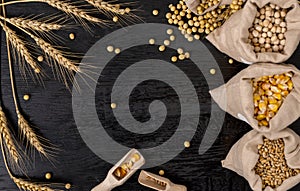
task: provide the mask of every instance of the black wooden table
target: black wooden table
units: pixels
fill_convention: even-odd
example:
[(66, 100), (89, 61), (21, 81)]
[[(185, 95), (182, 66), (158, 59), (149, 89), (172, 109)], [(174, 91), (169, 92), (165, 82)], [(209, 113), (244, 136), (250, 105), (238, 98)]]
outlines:
[[(50, 77), (44, 80), (45, 88), (30, 81), (24, 81), (18, 71), (17, 65), (15, 65), (17, 92), (20, 100), (20, 104), (32, 123), (39, 128), (42, 134), (61, 149), (59, 153), (54, 166), (47, 161), (37, 156), (34, 161), (34, 168), (28, 169), (28, 176), (42, 180), (46, 172), (53, 172), (53, 181), (72, 183), (74, 191), (87, 191), (102, 181), (105, 177), (107, 172), (112, 166), (99, 158), (86, 146), (79, 133), (73, 117), (72, 108), (72, 96), (62, 83), (55, 80), (51, 74), (51, 69), (45, 67), (47, 73)], [(251, 190), (246, 180), (235, 173), (221, 167), (221, 162), (225, 157), (231, 147), (246, 133), (252, 129), (249, 125), (227, 114), (222, 130), (214, 144), (204, 155), (198, 155), (198, 149), (210, 115), (209, 110), (201, 113), (197, 132), (192, 141), (191, 147), (180, 153), (177, 157), (165, 164), (147, 170), (157, 174), (160, 169), (165, 170), (165, 176), (177, 183), (186, 185), (190, 191), (210, 190), (221, 191), (232, 191)], [(62, 37), (67, 40), (69, 32), (74, 32), (77, 38), (73, 41), (66, 40), (65, 46), (70, 48), (73, 52), (84, 53), (96, 42), (106, 35), (121, 27), (116, 26), (109, 28), (92, 27), (95, 32), (93, 36), (80, 28), (75, 28), (68, 31), (57, 32)], [(1, 31), (1, 83), (3, 104), (14, 126), (17, 127), (10, 85), (5, 38), (3, 31)], [(177, 0), (141, 0), (137, 2), (143, 11), (138, 13), (146, 23), (168, 23), (164, 17), (170, 3), (176, 4)], [(202, 40), (214, 56), (222, 71), (225, 82), (247, 66), (240, 63), (228, 64), (228, 57), (220, 52), (205, 40)], [(157, 54), (157, 47), (151, 49), (146, 45), (125, 52), (112, 62), (118, 62), (118, 59), (130, 61), (133, 56), (146, 59), (151, 58), (169, 60), (174, 50), (168, 50), (163, 54)], [(57, 11), (44, 4), (38, 3), (27, 3), (7, 7), (7, 16), (14, 16), (38, 14), (44, 13), (51, 14)], [(206, 82), (202, 74), (194, 70), (188, 70), (190, 76), (197, 76), (204, 80), (199, 80), (197, 85), (202, 89), (198, 92), (201, 97), (201, 108), (210, 108), (211, 100)], [(0, 190), (7, 191), (14, 191), (19, 190), (10, 179), (6, 171), (1, 156), (0, 169)], [(138, 174), (137, 172), (128, 182), (115, 190), (137, 191), (144, 190), (150, 190), (138, 184), (137, 180)], [(167, 94), (168, 87), (156, 88), (157, 83), (148, 83), (149, 91), (154, 91), (157, 99), (173, 99), (172, 95)], [(130, 147), (135, 147), (137, 142), (120, 130), (112, 134), (113, 138)], [(158, 132), (154, 133), (151, 141), (158, 145), (164, 142), (164, 138), (158, 139), (155, 138), (162, 135), (171, 136), (167, 127)], [(300, 50), (299, 48), (288, 62), (299, 67)], [(133, 95), (133, 99), (149, 102), (148, 94)], [(300, 120), (289, 126), (299, 134)], [(28, 93), (32, 96), (28, 102), (22, 99), (23, 95)], [(152, 9), (158, 9), (161, 13), (157, 16), (152, 15)], [(109, 92), (104, 92), (102, 96), (110, 98)], [(173, 126), (178, 120), (173, 120), (168, 123)], [(291, 190), (300, 190), (300, 184)], [(185, 61), (187, 65), (192, 65), (192, 61)], [(106, 116), (108, 123), (111, 118)], [(148, 110), (143, 107), (144, 113)], [(142, 90), (147, 92), (147, 88)]]

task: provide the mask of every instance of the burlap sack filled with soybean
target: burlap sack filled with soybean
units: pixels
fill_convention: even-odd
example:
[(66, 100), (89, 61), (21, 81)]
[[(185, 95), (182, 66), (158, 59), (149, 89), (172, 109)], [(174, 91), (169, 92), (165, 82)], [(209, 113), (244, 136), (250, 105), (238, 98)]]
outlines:
[[(214, 31), (206, 37), (210, 42), (222, 52), (228, 55), (236, 60), (244, 63), (249, 64), (260, 62), (265, 62), (280, 63), (285, 61), (290, 58), (293, 53), (297, 48), (300, 38), (300, 9), (297, 0), (248, 0), (243, 8), (234, 14), (220, 27)], [(286, 43), (282, 53), (274, 52), (255, 53), (252, 46), (247, 42), (249, 35), (248, 29), (252, 26), (257, 12), (257, 8), (263, 8), (267, 3), (272, 3), (282, 8), (289, 10), (286, 15), (287, 30), (285, 33)]]
[[(291, 188), (300, 182), (300, 176), (297, 172), (288, 178), (284, 176), (283, 182), (279, 179), (280, 187), (273, 188), (270, 186), (266, 186), (264, 190), (262, 186), (264, 180), (257, 174), (255, 169), (257, 166), (258, 161), (261, 161), (260, 156), (258, 150), (258, 144), (262, 145), (264, 141), (264, 138), (271, 140), (283, 139), (284, 145), (284, 152), (287, 166), (290, 168), (295, 170), (300, 168), (300, 140), (299, 136), (290, 129), (286, 129), (279, 132), (263, 134), (253, 130), (248, 133), (237, 142), (231, 149), (229, 153), (224, 161), (222, 161), (222, 166), (236, 172), (237, 173), (245, 178), (249, 183), (251, 188), (255, 191), (285, 191)], [(267, 153), (274, 152), (274, 150), (270, 151), (264, 151), (266, 154), (262, 160), (271, 160), (267, 157), (279, 157), (274, 154), (270, 155)], [(270, 175), (275, 178), (277, 175)], [(262, 168), (268, 169), (266, 166)], [(268, 164), (267, 162), (262, 164)], [(272, 168), (276, 168), (274, 165)]]
[[(299, 118), (300, 114), (300, 72), (294, 65), (282, 64), (261, 63), (257, 64), (254, 64), (243, 70), (235, 76), (229, 81), (225, 84), (220, 87), (210, 91), (212, 97), (221, 108), (233, 116), (246, 122), (252, 126), (256, 130), (260, 132), (273, 132), (281, 130), (289, 126), (293, 122)], [(287, 72), (293, 72), (294, 74), (291, 79), (293, 83), (294, 87), (284, 100), (276, 115), (271, 119), (269, 123), (269, 127), (261, 126), (258, 125), (258, 121), (254, 117), (253, 86), (251, 82), (251, 79), (260, 77), (286, 73)], [(226, 93), (226, 100), (222, 99)]]
[[(198, 14), (197, 9), (198, 6), (200, 2), (199, 0), (186, 0), (185, 2), (189, 10), (191, 10), (194, 14), (199, 15), (203, 15), (210, 11), (214, 10), (220, 6), (225, 5), (230, 5), (232, 2), (232, 0), (219, 0), (218, 3), (212, 6), (205, 10), (202, 14)], [(247, 0), (243, 0), (244, 2)]]

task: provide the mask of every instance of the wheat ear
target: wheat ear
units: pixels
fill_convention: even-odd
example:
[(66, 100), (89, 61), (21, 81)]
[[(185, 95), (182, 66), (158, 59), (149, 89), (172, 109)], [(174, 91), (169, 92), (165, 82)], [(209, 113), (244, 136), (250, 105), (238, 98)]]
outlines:
[(86, 10), (81, 9), (75, 6), (68, 2), (65, 2), (61, 0), (37, 0), (37, 1), (46, 3), (55, 8), (64, 12), (69, 15), (71, 15), (78, 19), (79, 21), (83, 21), (81, 20), (84, 19), (93, 23), (104, 24), (106, 23), (106, 21), (92, 16), (88, 14)]
[(2, 138), (0, 138), (1, 140), (1, 149), (4, 162), (5, 166), (10, 177), (20, 190), (29, 191), (55, 191), (55, 190), (51, 188), (47, 185), (45, 184), (35, 183), (30, 181), (15, 177), (12, 173), (8, 165), (7, 160), (7, 156), (5, 152), (4, 147), (2, 140)]
[(4, 141), (6, 147), (10, 155), (10, 158), (16, 163), (14, 164), (18, 164), (20, 157), (20, 155), (18, 151), (15, 143), (13, 137), (12, 139), (11, 133), (8, 126), (8, 122), (5, 114), (3, 111), (2, 107), (0, 105), (0, 131)]
[(59, 64), (65, 68), (71, 71), (78, 72), (80, 72), (80, 70), (76, 63), (64, 57), (63, 52), (53, 47), (52, 45), (41, 38), (39, 38), (33, 35), (30, 36), (35, 40), (35, 41), (38, 46), (48, 55), (52, 58)]
[(132, 23), (134, 24), (138, 21), (142, 21), (142, 19), (136, 15), (131, 12), (136, 11), (138, 11), (135, 9), (133, 10), (128, 7), (124, 8), (121, 8), (121, 6), (124, 7), (127, 5), (134, 5), (135, 3), (131, 3), (111, 4), (111, 3), (101, 0), (84, 0), (88, 3), (96, 8), (102, 13), (111, 18), (117, 16), (120, 23), (120, 24), (124, 24), (128, 25), (128, 23)]
[(12, 179), (18, 187), (20, 189), (26, 191), (55, 191), (55, 190), (51, 188), (46, 185), (42, 184), (34, 183), (33, 182), (24, 180), (20, 178), (12, 177), (11, 177)]
[(36, 73), (40, 73), (41, 71), (40, 67), (38, 65), (33, 58), (31, 54), (25, 45), (24, 41), (22, 41), (14, 31), (5, 25), (1, 22), (0, 23), (0, 24), (5, 32), (10, 43), (16, 50), (21, 56), (31, 67), (34, 71)]
[(21, 18), (5, 18), (0, 16), (1, 19), (6, 21), (10, 23), (15, 26), (20, 27), (27, 29), (30, 29), (36, 31), (44, 32), (48, 32), (52, 30), (58, 30), (62, 28), (63, 26), (59, 24), (53, 23), (49, 23), (38, 21), (39, 20)]
[(61, 80), (67, 85), (68, 83), (68, 79), (72, 79), (73, 73), (74, 72), (81, 72), (81, 71), (78, 65), (73, 61), (65, 57), (63, 52), (53, 47), (52, 45), (41, 38), (35, 36), (31, 34), (31, 38), (33, 38), (36, 43), (45, 53), (49, 58), (48, 61), (52, 68), (54, 68)]
[[(56, 72), (58, 73), (58, 77), (67, 85), (68, 83), (68, 79), (72, 79), (73, 74), (71, 73), (74, 72), (81, 72), (79, 66), (77, 66), (75, 62), (65, 57), (63, 52), (53, 47), (52, 45), (41, 38), (38, 37), (21, 27), (17, 26), (16, 27), (23, 31), (31, 37), (36, 43), (45, 53), (48, 57), (46, 58), (50, 58), (52, 59), (48, 59), (50, 66), (55, 69), (54, 73)], [(26, 56), (31, 55), (30, 54), (28, 50), (25, 46), (20, 39), (17, 41), (14, 40), (13, 42), (16, 46), (17, 51), (23, 51), (23, 55), (27, 57), (25, 58), (31, 58)], [(14, 31), (13, 31), (6, 26), (2, 23), (0, 22), (4, 28), (11, 32), (11, 34), (15, 34), (13, 35), (8, 35), (9, 38), (13, 40), (14, 39), (18, 39)]]
[(115, 14), (125, 15), (123, 14), (128, 13), (130, 12), (124, 9), (121, 9), (119, 4), (114, 5), (109, 3), (102, 0), (86, 0), (86, 2), (87, 2), (100, 10), (104, 10)]
[(45, 149), (44, 146), (40, 141), (38, 136), (34, 131), (29, 124), (29, 123), (19, 111), (17, 111), (18, 123), (18, 124), (20, 131), (21, 135), (23, 139), (26, 138), (26, 139), (30, 145), (34, 147), (37, 151), (41, 153), (45, 156), (49, 155), (48, 154)]

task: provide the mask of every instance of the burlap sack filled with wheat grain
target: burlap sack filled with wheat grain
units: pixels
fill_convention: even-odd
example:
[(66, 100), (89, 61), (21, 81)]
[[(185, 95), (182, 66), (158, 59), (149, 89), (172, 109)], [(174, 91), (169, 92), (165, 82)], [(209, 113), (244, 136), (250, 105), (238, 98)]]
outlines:
[[(297, 0), (248, 0), (245, 5), (244, 8), (234, 14), (219, 28), (214, 31), (206, 37), (212, 44), (222, 52), (228, 55), (236, 60), (244, 63), (249, 64), (260, 62), (265, 62), (280, 63), (286, 61), (294, 52), (297, 48), (300, 38), (300, 8)], [(290, 9), (287, 13), (286, 18), (287, 28), (287, 32), (285, 33), (286, 43), (284, 48), (283, 53), (274, 53), (270, 52), (260, 53), (255, 53), (252, 48), (252, 46), (247, 42), (249, 34), (248, 30), (252, 25), (257, 11), (257, 7), (261, 8), (270, 2), (286, 9)]]
[[(300, 72), (294, 65), (282, 64), (261, 63), (257, 64), (254, 64), (243, 70), (235, 76), (229, 81), (224, 85), (209, 92), (212, 97), (221, 108), (233, 116), (246, 122), (259, 132), (263, 132), (278, 131), (289, 126), (293, 122), (299, 118), (300, 114)], [(286, 73), (287, 72), (293, 72), (294, 76), (292, 77), (292, 81), (294, 85), (294, 89), (290, 93), (283, 102), (276, 115), (271, 119), (269, 123), (269, 127), (259, 126), (257, 121), (254, 117), (253, 89), (251, 79), (266, 76)], [(222, 99), (226, 93), (226, 100)]]
[[(222, 166), (236, 172), (237, 173), (245, 178), (249, 183), (251, 188), (255, 191), (262, 191), (262, 181), (259, 175), (255, 174), (254, 168), (259, 159), (258, 148), (257, 148), (259, 144), (263, 144), (263, 139), (264, 137), (271, 140), (276, 140), (282, 138), (285, 145), (284, 150), (285, 158), (289, 167), (293, 169), (300, 169), (300, 137), (294, 132), (288, 128), (279, 132), (271, 133), (260, 133), (254, 130), (253, 130), (248, 133), (237, 142), (231, 149), (229, 153), (224, 161), (222, 161)], [(269, 186), (264, 189), (266, 191), (285, 191), (291, 188), (296, 185), (300, 182), (300, 174), (299, 174), (285, 180), (279, 187), (273, 189)]]

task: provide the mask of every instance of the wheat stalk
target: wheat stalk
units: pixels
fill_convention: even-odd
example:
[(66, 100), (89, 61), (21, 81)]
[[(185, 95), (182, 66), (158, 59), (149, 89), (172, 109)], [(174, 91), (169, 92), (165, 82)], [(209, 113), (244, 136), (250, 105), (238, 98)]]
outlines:
[(44, 32), (48, 32), (52, 30), (58, 30), (62, 28), (63, 26), (59, 24), (53, 23), (49, 23), (38, 21), (39, 20), (21, 18), (5, 18), (1, 16), (0, 17), (1, 19), (6, 21), (10, 23), (15, 26), (20, 27), (27, 29), (30, 29), (36, 31)]
[[(38, 66), (36, 65), (24, 43), (16, 34), (13, 30), (6, 26), (6, 21), (11, 23), (26, 32), (26, 24), (31, 24), (26, 22), (26, 20), (15, 20), (13, 19), (9, 21), (5, 19), (3, 24), (0, 20), (0, 25), (1, 25), (6, 34), (6, 41), (9, 67), (9, 71), (12, 89), (12, 93), (18, 119), (18, 123), (21, 133), (20, 133), (22, 137), (27, 139), (27, 146), (29, 142), (29, 144), (35, 148), (41, 153), (46, 156), (48, 156), (43, 144), (40, 142), (39, 137), (35, 133), (21, 113), (19, 112), (13, 76), (13, 68), (10, 49), (10, 46), (14, 47), (19, 54), (20, 59), (20, 54), (25, 61), (39, 74), (40, 70), (37, 72)], [(7, 158), (8, 155), (12, 158), (14, 162), (18, 164), (19, 160), (19, 154), (13, 138), (10, 133), (6, 116), (2, 109), (0, 105), (0, 131), (1, 135), (0, 137), (1, 149), (5, 166), (9, 175), (14, 182), (19, 188), (20, 190), (29, 191), (55, 191), (51, 188), (45, 184), (36, 183), (26, 180), (20, 178), (16, 178), (12, 173), (8, 165)], [(2, 12), (4, 19), (6, 16), (5, 6), (2, 6)], [(36, 23), (31, 23), (33, 28), (37, 28)], [(4, 3), (4, 0), (1, 1)]]
[(20, 157), (20, 155), (14, 142), (14, 140), (11, 135), (11, 133), (8, 126), (8, 122), (5, 114), (3, 111), (2, 107), (0, 105), (0, 128), (1, 136), (3, 137), (4, 141), (5, 144), (8, 151), (10, 155), (10, 158), (16, 163), (14, 164), (18, 164)]
[(18, 123), (18, 124), (22, 137), (26, 139), (30, 145), (34, 147), (37, 151), (41, 153), (45, 156), (49, 155), (48, 154), (45, 149), (43, 144), (40, 141), (38, 136), (34, 131), (29, 124), (29, 123), (19, 111), (17, 111)]
[(0, 23), (3, 28), (7, 33), (6, 40), (7, 38), (7, 43), (9, 66), (11, 84), (14, 101), (15, 106), (18, 119), (18, 125), (20, 129), (21, 135), (27, 140), (30, 145), (34, 147), (41, 153), (46, 156), (47, 156), (46, 150), (44, 149), (42, 144), (39, 140), (38, 137), (32, 129), (29, 124), (20, 112), (18, 106), (16, 95), (15, 87), (14, 84), (13, 75), (12, 64), (10, 55), (9, 50), (10, 50), (8, 41), (16, 47), (17, 51), (20, 51), (20, 54), (24, 56), (24, 57), (28, 56), (27, 53), (30, 55), (30, 54), (25, 46), (22, 41), (18, 39), (16, 33), (6, 26), (6, 23), (3, 24), (1, 21)]
[(30, 181), (27, 181), (23, 179), (14, 177), (11, 177), (12, 179), (18, 187), (20, 189), (26, 191), (55, 191), (55, 190), (51, 188), (46, 185), (42, 184), (34, 183)]
[(21, 56), (31, 67), (34, 71), (36, 73), (40, 73), (41, 71), (40, 67), (38, 65), (32, 57), (31, 53), (29, 51), (25, 45), (24, 41), (22, 41), (14, 31), (5, 25), (1, 22), (0, 23), (0, 24), (5, 32), (10, 43), (16, 50)]

